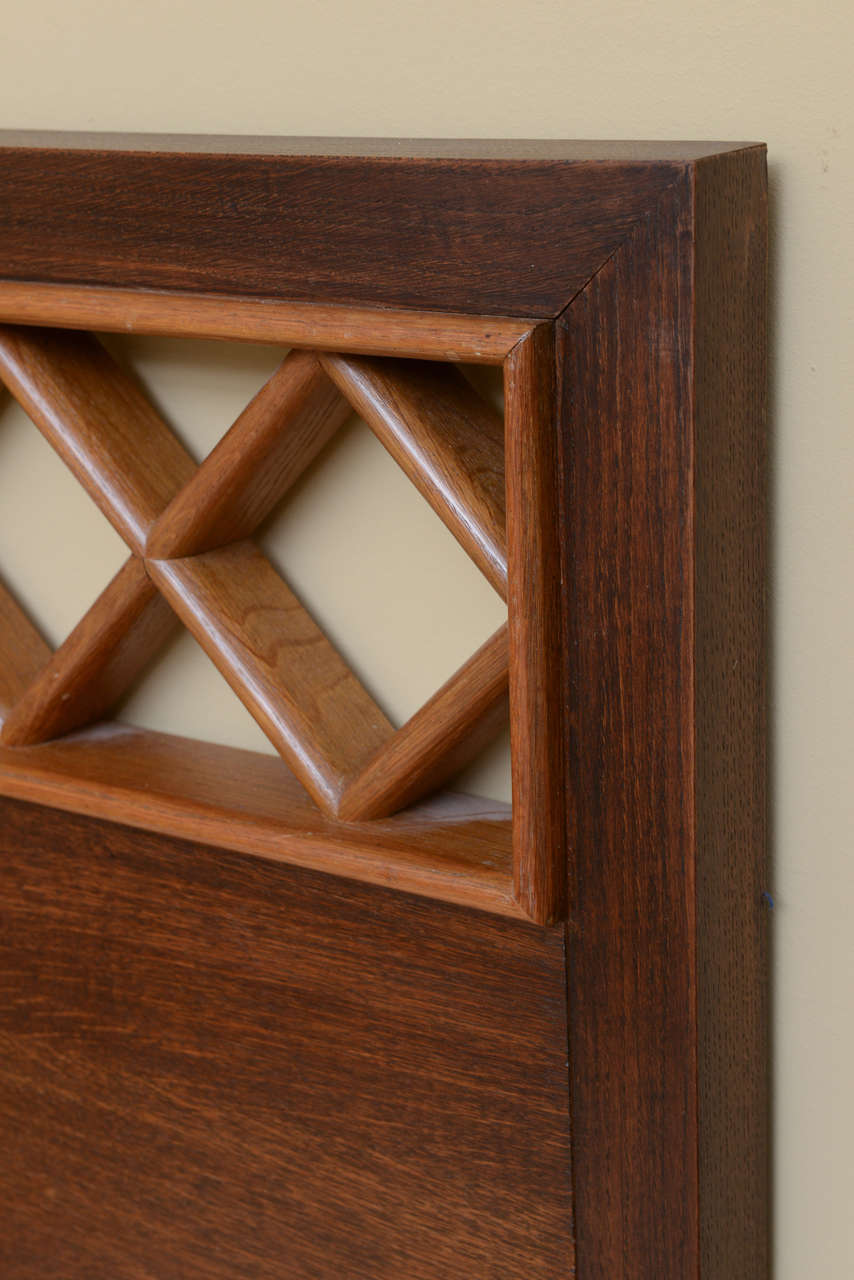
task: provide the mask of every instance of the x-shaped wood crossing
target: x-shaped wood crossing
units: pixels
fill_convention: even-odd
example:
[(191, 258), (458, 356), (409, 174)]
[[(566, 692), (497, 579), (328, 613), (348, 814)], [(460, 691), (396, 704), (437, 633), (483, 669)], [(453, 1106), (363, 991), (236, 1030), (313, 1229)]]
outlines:
[(0, 588), (0, 742), (25, 746), (55, 738), (108, 715), (173, 632), (176, 614), (200, 644), (325, 813), (351, 822), (389, 815), (443, 784), (489, 742), (506, 717), (509, 642), (505, 625), (400, 729), (395, 729), (251, 537), (355, 408), (489, 580), (507, 598), (503, 422), (451, 364), (292, 351), (199, 467), (137, 386), (88, 333), (0, 325), (0, 377), (122, 537), (131, 556), (59, 649), (53, 655), (10, 596)]

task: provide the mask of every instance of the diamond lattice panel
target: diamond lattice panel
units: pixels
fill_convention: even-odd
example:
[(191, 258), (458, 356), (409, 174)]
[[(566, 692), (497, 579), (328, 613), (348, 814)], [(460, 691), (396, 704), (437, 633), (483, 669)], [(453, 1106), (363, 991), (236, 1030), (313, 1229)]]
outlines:
[(324, 812), (349, 820), (379, 817), (409, 804), (459, 770), (505, 720), (508, 671), (507, 627), (503, 625), (402, 727), (397, 730), (254, 540), (259, 527), (356, 409), (497, 591), (506, 592), (502, 421), (452, 365), (291, 352), (199, 467), (131, 377), (89, 335), (7, 328), (0, 331), (0, 368), (4, 381), (127, 544), (131, 558), (53, 660), (48, 679), (35, 677), (6, 711), (1, 736), (10, 745), (38, 742), (84, 723), (116, 701), (169, 634), (164, 600), (197, 640)]

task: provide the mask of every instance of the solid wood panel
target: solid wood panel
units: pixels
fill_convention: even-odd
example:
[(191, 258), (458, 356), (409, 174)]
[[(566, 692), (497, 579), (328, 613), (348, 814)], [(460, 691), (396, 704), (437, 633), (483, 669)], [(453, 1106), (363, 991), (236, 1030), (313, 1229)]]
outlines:
[(394, 731), (391, 724), (269, 562), (253, 544), (245, 542), (188, 559), (146, 562), (153, 580), (324, 812), (336, 814), (344, 787)]
[(324, 368), (503, 598), (507, 595), (507, 574), (504, 460), (504, 425), (499, 415), (473, 389), (457, 369), (429, 364), (327, 354), (320, 356)]
[(119, 367), (91, 335), (0, 325), (0, 377), (133, 551), (142, 553), (148, 529), (172, 497), (196, 470), (194, 461), (152, 407), (135, 380)]
[(0, 1262), (5, 1280), (95, 1280), (197, 1280), (323, 1280), (335, 1278), (549, 1280), (572, 1273), (563, 934), (389, 893), (4, 800), (0, 805), (3, 1000), (0, 1004), (0, 1215)]
[(51, 649), (21, 607), (0, 581), (0, 727), (4, 724), (6, 714), (51, 656)]
[(710, 1280), (749, 1280), (767, 1275), (769, 1266), (768, 917), (761, 894), (767, 889), (765, 628), (766, 442), (767, 175), (763, 157), (749, 154), (698, 164), (696, 181), (695, 484), (696, 559), (695, 662), (697, 880), (697, 984), (701, 1275)]
[(312, 154), (310, 139), (304, 153), (283, 156), (106, 150), (45, 149), (0, 145), (0, 182), (15, 195), (8, 212), (0, 210), (0, 276), (47, 282), (243, 294), (282, 299), (542, 318), (553, 318), (686, 167), (685, 159), (644, 158), (602, 161), (593, 142), (585, 159), (531, 156), (522, 143), (521, 158), (448, 159), (381, 157), (368, 160)]
[(421, 359), (497, 364), (532, 326), (533, 320), (379, 308), (353, 307), (250, 297), (48, 283), (29, 281), (0, 280), (0, 319), (14, 323), (115, 332), (243, 341)]
[(386, 816), (440, 787), (469, 765), (506, 723), (509, 651), (506, 625), (496, 632), (379, 751), (343, 793), (338, 813), (343, 820), (361, 820)]
[(110, 712), (177, 628), (177, 618), (151, 582), (140, 559), (131, 556), (78, 625), (24, 691), (3, 722), (0, 741), (12, 747), (42, 742), (86, 725)]
[(157, 521), (147, 540), (147, 556), (154, 558), (172, 558), (196, 554), (249, 537), (337, 431), (351, 411), (310, 352), (291, 352)]
[(511, 809), (502, 803), (446, 792), (394, 817), (362, 824), (337, 822), (324, 816), (279, 758), (111, 723), (32, 749), (0, 747), (0, 793), (165, 834), (199, 840), (212, 845), (517, 918), (525, 917), (513, 898)]
[(560, 660), (562, 641), (556, 432), (554, 342), (552, 326), (542, 326), (516, 348), (505, 365), (508, 526), (511, 756), (514, 815), (515, 885), (518, 899), (531, 918), (547, 923), (560, 918), (566, 906), (566, 800), (563, 759), (563, 735)]

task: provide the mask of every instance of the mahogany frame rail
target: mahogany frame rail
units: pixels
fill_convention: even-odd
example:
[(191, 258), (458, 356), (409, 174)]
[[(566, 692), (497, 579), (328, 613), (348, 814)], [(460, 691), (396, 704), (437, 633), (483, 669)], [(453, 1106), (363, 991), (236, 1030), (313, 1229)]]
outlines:
[[(528, 1276), (756, 1280), (767, 1268), (766, 1216), (763, 607), (766, 197), (764, 147), (738, 144), (433, 143), (12, 134), (0, 137), (0, 377), (127, 543), (129, 560), (54, 654), (8, 591), (0, 586), (0, 794), (58, 810), (367, 882), (537, 925), (565, 947), (572, 1193), (554, 1252), (506, 1254)], [(255, 544), (253, 533), (355, 408), (508, 604), (508, 621), (408, 723), (396, 731)], [(99, 331), (274, 342), (291, 352), (206, 460), (197, 467), (135, 383), (90, 335)], [(110, 724), (106, 718), (171, 634), (179, 619), (191, 631), (259, 722), (285, 761)], [(439, 790), (502, 725), (510, 698), (513, 810)], [(455, 367), (470, 362), (503, 367), (504, 424)], [(493, 1258), (484, 1275), (524, 1274)]]

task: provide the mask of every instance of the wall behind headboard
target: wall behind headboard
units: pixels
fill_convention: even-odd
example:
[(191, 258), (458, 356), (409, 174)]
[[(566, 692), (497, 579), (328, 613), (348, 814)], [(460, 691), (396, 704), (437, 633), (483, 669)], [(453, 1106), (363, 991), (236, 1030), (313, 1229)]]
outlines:
[[(0, 82), (0, 118), (4, 127), (267, 133), (450, 136), (762, 138), (770, 145), (775, 243), (773, 289), (774, 619), (775, 970), (776, 1280), (847, 1280), (854, 1251), (851, 1216), (854, 1044), (851, 1003), (854, 956), (849, 905), (854, 893), (854, 789), (851, 785), (854, 501), (852, 497), (852, 375), (854, 152), (849, 80), (854, 11), (840, 0), (779, 6), (768, 0), (689, 5), (663, 0), (643, 7), (625, 0), (531, 0), (526, 4), (448, 0), (418, 7), (376, 0), (295, 5), (259, 0), (126, 4), (45, 0), (37, 6), (14, 6), (4, 16), (4, 74)], [(353, 557), (380, 561), (387, 601), (402, 592), (399, 610), (388, 610), (387, 654), (407, 651), (407, 671), (390, 672), (394, 659), (369, 655), (398, 714), (461, 653), (493, 625), (491, 596), (473, 588), (438, 529), (434, 540), (411, 492), (398, 493), (369, 437), (355, 430), (343, 441), (324, 488), (290, 517), (284, 544), (305, 551), (305, 571), (320, 592), (326, 554), (330, 600), (354, 607), (340, 626), (358, 644), (359, 584), (354, 570), (335, 565), (336, 534), (317, 515), (335, 509)], [(200, 364), (153, 344), (128, 351), (187, 432), (226, 425), (264, 375), (270, 352), (206, 353)], [(219, 732), (245, 743), (254, 732), (214, 674), (185, 651), (174, 655), (171, 677), (129, 708), (136, 718), (156, 720), (182, 701), (203, 711)], [(18, 541), (20, 572), (46, 584), (44, 608), (56, 610), (55, 626), (77, 617), (75, 592), (93, 593), (62, 566), (66, 547)], [(95, 591), (112, 552), (77, 485), (45, 479), (44, 501), (87, 547)], [(441, 651), (417, 620), (440, 583), (454, 582), (459, 637)], [(349, 503), (353, 475), (383, 490), (382, 510), (368, 507), (357, 543)], [(23, 493), (9, 494), (0, 464), (0, 538), (28, 515)], [(506, 787), (499, 751), (471, 785), (492, 795)], [(0, 419), (0, 450), (30, 450), (13, 419)], [(412, 545), (436, 577), (411, 572)], [(49, 583), (66, 582), (68, 600)]]

